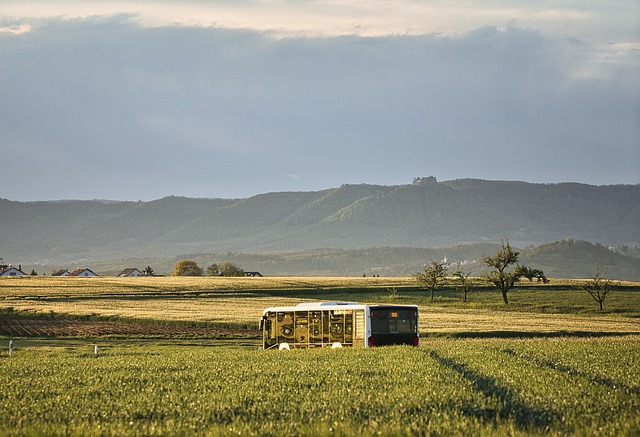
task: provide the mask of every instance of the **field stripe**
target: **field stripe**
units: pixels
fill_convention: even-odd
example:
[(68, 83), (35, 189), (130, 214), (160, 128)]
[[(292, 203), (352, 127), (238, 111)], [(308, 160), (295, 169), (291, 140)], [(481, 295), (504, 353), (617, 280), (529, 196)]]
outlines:
[(507, 387), (500, 385), (497, 379), (483, 375), (464, 364), (442, 356), (434, 350), (430, 350), (427, 354), (441, 365), (459, 374), (472, 383), (474, 388), (488, 398), (497, 398), (503, 407), (498, 411), (482, 411), (482, 418), (497, 421), (501, 418), (512, 418), (519, 429), (526, 430), (535, 429), (539, 431), (548, 431), (554, 423), (561, 423), (561, 418), (556, 412), (543, 409), (537, 409), (530, 406), (515, 392)]
[(608, 378), (587, 374), (575, 368), (546, 359), (542, 359), (531, 354), (527, 354), (519, 353), (510, 348), (502, 349), (503, 353), (526, 361), (534, 364), (541, 368), (551, 369), (570, 376), (573, 377), (583, 378), (593, 383), (605, 386), (612, 389), (621, 389), (631, 394), (638, 396), (640, 396), (640, 388), (626, 385), (626, 384), (614, 381)]

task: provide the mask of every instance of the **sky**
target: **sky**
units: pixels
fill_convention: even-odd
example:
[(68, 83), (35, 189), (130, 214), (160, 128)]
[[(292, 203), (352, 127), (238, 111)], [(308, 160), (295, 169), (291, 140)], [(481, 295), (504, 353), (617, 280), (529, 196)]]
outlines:
[(0, 198), (22, 201), (77, 199), (152, 200), (171, 195), (207, 198), (242, 198), (266, 192), (323, 190), (346, 184), (408, 184), (416, 177), (435, 176), (439, 180), (473, 178), (541, 183), (577, 182), (597, 185), (640, 184), (640, 4), (635, 0), (543, 0), (539, 1), (473, 0), (335, 0), (49, 1), (3, 0), (0, 14)]

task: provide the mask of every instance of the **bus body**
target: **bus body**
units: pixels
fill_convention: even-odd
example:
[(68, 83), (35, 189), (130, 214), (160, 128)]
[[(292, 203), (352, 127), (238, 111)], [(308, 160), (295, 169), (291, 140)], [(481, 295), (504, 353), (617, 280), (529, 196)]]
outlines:
[(419, 342), (418, 319), (418, 307), (409, 305), (368, 305), (351, 302), (315, 302), (283, 307), (271, 307), (264, 310), (260, 325), (263, 335), (263, 350), (277, 348), (281, 349), (324, 347), (366, 347), (404, 344), (418, 346)]

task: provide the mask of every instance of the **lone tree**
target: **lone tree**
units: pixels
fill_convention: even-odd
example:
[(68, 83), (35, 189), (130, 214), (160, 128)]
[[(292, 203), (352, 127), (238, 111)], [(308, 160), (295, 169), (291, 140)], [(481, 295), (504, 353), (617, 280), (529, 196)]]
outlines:
[(599, 305), (600, 311), (603, 311), (603, 304), (610, 291), (612, 291), (615, 285), (614, 281), (605, 278), (601, 276), (599, 269), (596, 269), (595, 275), (587, 282), (579, 286), (579, 288), (587, 292)]
[(179, 260), (175, 265), (173, 275), (176, 276), (202, 276), (203, 272), (202, 268), (199, 267), (195, 261), (189, 260)]
[(414, 278), (424, 287), (430, 291), (432, 302), (434, 298), (434, 293), (442, 284), (446, 278), (447, 268), (444, 262), (431, 260), (430, 263), (425, 266), (423, 272), (418, 272), (414, 274)]
[(154, 276), (154, 270), (149, 266), (148, 266), (143, 270), (143, 274), (146, 276)]
[(519, 267), (511, 271), (506, 270), (510, 265), (517, 264), (519, 252), (513, 250), (508, 242), (501, 241), (501, 247), (494, 256), (483, 256), (483, 260), (488, 266), (495, 269), (485, 276), (486, 280), (494, 284), (501, 291), (504, 303), (508, 304), (507, 292), (514, 287), (520, 276), (521, 267)]
[(544, 274), (543, 270), (538, 269), (534, 269), (527, 266), (522, 265), (518, 265), (516, 269), (517, 273), (522, 277), (527, 278), (531, 283), (534, 278), (539, 282), (548, 283), (549, 281)]
[(468, 278), (470, 275), (470, 273), (463, 270), (459, 263), (457, 270), (452, 274), (455, 279), (455, 286), (457, 290), (463, 293), (465, 304), (467, 301), (467, 296), (468, 292), (472, 291), (473, 287), (472, 288), (472, 283)]

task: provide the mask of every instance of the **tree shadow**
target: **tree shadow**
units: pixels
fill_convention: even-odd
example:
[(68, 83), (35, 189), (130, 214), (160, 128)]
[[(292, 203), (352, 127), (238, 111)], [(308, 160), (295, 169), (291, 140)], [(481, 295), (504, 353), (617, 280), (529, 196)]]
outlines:
[(621, 389), (631, 394), (640, 396), (640, 388), (626, 385), (626, 384), (615, 381), (609, 378), (588, 374), (573, 367), (561, 364), (548, 359), (543, 359), (530, 354), (523, 354), (508, 348), (502, 350), (505, 354), (525, 360), (530, 363), (533, 363), (539, 367), (551, 369), (566, 374), (570, 376), (583, 378), (593, 383), (613, 389)]
[(446, 333), (443, 337), (458, 338), (544, 338), (579, 337), (579, 338), (600, 337), (609, 337), (622, 336), (639, 335), (640, 331), (618, 331), (614, 332), (604, 331), (573, 331), (565, 330), (549, 332), (533, 331), (506, 331), (495, 330), (491, 331), (471, 332), (462, 332)]
[(463, 414), (475, 417), (485, 421), (493, 421), (496, 426), (499, 418), (511, 418), (519, 429), (526, 431), (549, 431), (553, 425), (562, 423), (560, 415), (556, 412), (545, 409), (535, 408), (527, 404), (517, 393), (505, 386), (499, 384), (497, 379), (481, 374), (470, 368), (466, 364), (457, 362), (452, 359), (440, 356), (436, 351), (432, 350), (428, 354), (441, 365), (458, 373), (473, 384), (474, 388), (488, 398), (496, 398), (503, 407), (499, 409), (483, 408), (467, 404), (462, 407)]

